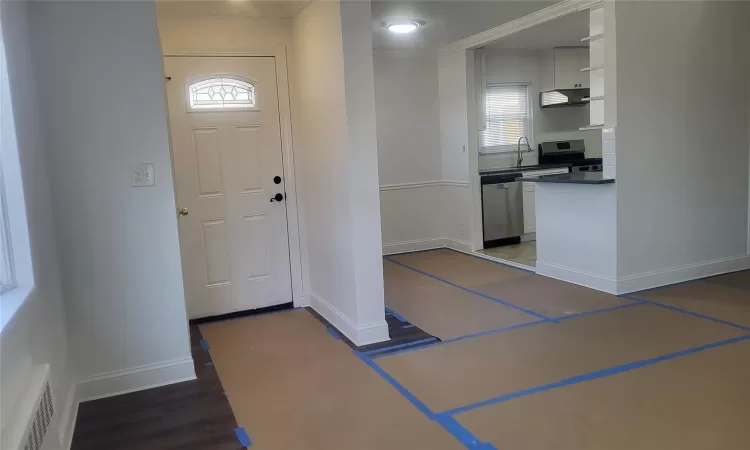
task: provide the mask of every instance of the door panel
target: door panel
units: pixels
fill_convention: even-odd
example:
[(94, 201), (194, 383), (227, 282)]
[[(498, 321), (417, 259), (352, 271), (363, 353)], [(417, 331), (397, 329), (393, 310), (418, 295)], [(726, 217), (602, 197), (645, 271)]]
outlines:
[[(187, 304), (190, 319), (264, 307), (292, 301), (291, 283), (285, 202), (269, 201), (278, 193), (284, 194), (283, 172), (275, 62), (271, 57), (166, 57), (167, 92), (178, 207), (188, 209), (188, 215), (180, 217), (180, 239)], [(283, 179), (278, 185), (272, 181), (276, 175)]]

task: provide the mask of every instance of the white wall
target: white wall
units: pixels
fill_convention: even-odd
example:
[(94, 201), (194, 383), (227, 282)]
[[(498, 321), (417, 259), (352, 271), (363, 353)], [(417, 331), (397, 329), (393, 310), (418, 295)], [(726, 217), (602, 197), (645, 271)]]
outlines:
[(618, 274), (622, 283), (637, 287), (674, 282), (748, 265), (748, 94), (750, 73), (748, 69), (747, 20), (750, 15), (749, 4), (742, 2), (616, 2), (617, 37), (617, 150)]
[(376, 51), (374, 59), (379, 173), (381, 185), (433, 181), (441, 179), (439, 111), (438, 76), (437, 57), (415, 53)]
[(296, 70), (293, 76), (293, 110), (295, 153), (300, 157), (299, 182), (304, 192), (310, 269), (311, 305), (358, 345), (388, 339), (384, 315), (376, 133), (371, 31), (369, 2), (341, 3), (315, 0), (294, 18)]
[(389, 253), (438, 245), (442, 245), (442, 229), (440, 225), (440, 202), (442, 172), (440, 142), (437, 57), (414, 52), (376, 51), (374, 61), (375, 97), (377, 120), (378, 159), (382, 226), (384, 252)]
[[(532, 107), (532, 131), (531, 142), (533, 153), (524, 153), (524, 164), (536, 164), (538, 160), (538, 143), (545, 141), (576, 139), (585, 139), (586, 157), (597, 158), (602, 156), (602, 139), (600, 130), (580, 131), (578, 128), (588, 125), (588, 107), (549, 108), (543, 109), (539, 107), (539, 91), (544, 89), (544, 78), (552, 75), (545, 72), (553, 71), (551, 51), (505, 50), (497, 49), (485, 51), (485, 69), (484, 82), (489, 83), (529, 83), (529, 95)], [(515, 166), (516, 154), (479, 154), (479, 170), (509, 167)]]
[(281, 44), (290, 46), (293, 40), (292, 18), (261, 18), (238, 16), (209, 16), (199, 15), (199, 10), (192, 14), (191, 5), (198, 7), (202, 4), (187, 1), (178, 3), (185, 14), (178, 14), (169, 2), (161, 2), (157, 6), (159, 33), (164, 54), (187, 53), (244, 53)]
[[(67, 426), (72, 406), (69, 401), (72, 385), (67, 362), (68, 347), (54, 227), (55, 219), (53, 215), (45, 142), (39, 132), (41, 99), (37, 91), (29, 41), (30, 37), (27, 16), (28, 2), (1, 2), (2, 38), (8, 64), (0, 70), (0, 120), (4, 157), (17, 149), (4, 146), (15, 136), (20, 166), (3, 166), (7, 176), (12, 169), (14, 177), (20, 175), (23, 181), (24, 196), (33, 274), (34, 289), (23, 305), (5, 326), (0, 335), (0, 425), (3, 435), (10, 432), (17, 418), (17, 405), (26, 392), (28, 379), (37, 366), (49, 363), (53, 400), (56, 408), (44, 449), (65, 449), (72, 430)], [(4, 302), (14, 291), (0, 299)], [(17, 248), (17, 254), (25, 249)]]
[[(86, 398), (194, 377), (188, 334), (177, 231), (176, 209), (170, 161), (162, 64), (154, 2), (51, 2), (31, 4), (35, 57), (46, 141), (55, 145), (50, 150), (50, 170), (60, 256), (73, 367), (79, 380), (79, 396)], [(143, 162), (154, 163), (156, 186), (143, 188), (130, 187), (130, 165)]]

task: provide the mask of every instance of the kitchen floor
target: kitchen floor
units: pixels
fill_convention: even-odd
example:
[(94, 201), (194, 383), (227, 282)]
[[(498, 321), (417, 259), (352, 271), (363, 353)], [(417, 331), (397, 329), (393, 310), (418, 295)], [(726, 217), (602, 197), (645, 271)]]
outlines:
[[(750, 270), (623, 296), (607, 294), (446, 249), (384, 257), (385, 298), (391, 337), (404, 332), (404, 339), (368, 349), (352, 347), (330, 326), (307, 310), (300, 309), (200, 325), (211, 370), (215, 369), (240, 431), (242, 445), (261, 450), (379, 450), (383, 449), (490, 450), (685, 450), (750, 449)], [(159, 387), (148, 397), (156, 400), (163, 415), (175, 414), (169, 397), (159, 398)], [(152, 430), (152, 420), (128, 425)]]
[(501, 260), (508, 261), (531, 267), (536, 267), (536, 257), (537, 253), (536, 248), (536, 241), (529, 241), (518, 244), (510, 245), (480, 250), (478, 252)]

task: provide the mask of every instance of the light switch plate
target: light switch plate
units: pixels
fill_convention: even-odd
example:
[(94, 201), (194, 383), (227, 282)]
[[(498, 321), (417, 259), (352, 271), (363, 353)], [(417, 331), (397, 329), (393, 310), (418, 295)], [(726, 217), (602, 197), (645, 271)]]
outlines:
[(154, 173), (154, 165), (151, 163), (143, 163), (139, 164), (131, 164), (131, 185), (134, 187), (155, 186)]

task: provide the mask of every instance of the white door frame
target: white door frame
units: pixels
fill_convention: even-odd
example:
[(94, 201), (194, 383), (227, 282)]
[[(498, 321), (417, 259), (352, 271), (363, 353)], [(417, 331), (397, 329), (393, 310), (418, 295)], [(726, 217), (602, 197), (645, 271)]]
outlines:
[[(287, 228), (289, 245), (293, 303), (295, 307), (309, 306), (309, 296), (306, 292), (308, 268), (304, 243), (304, 223), (299, 213), (295, 174), (290, 101), (287, 65), (287, 54), (285, 45), (275, 45), (249, 52), (176, 52), (164, 53), (161, 57), (271, 57), (275, 59), (281, 134), (281, 145), (286, 199), (285, 204), (287, 215)], [(170, 159), (174, 161), (170, 139)]]

